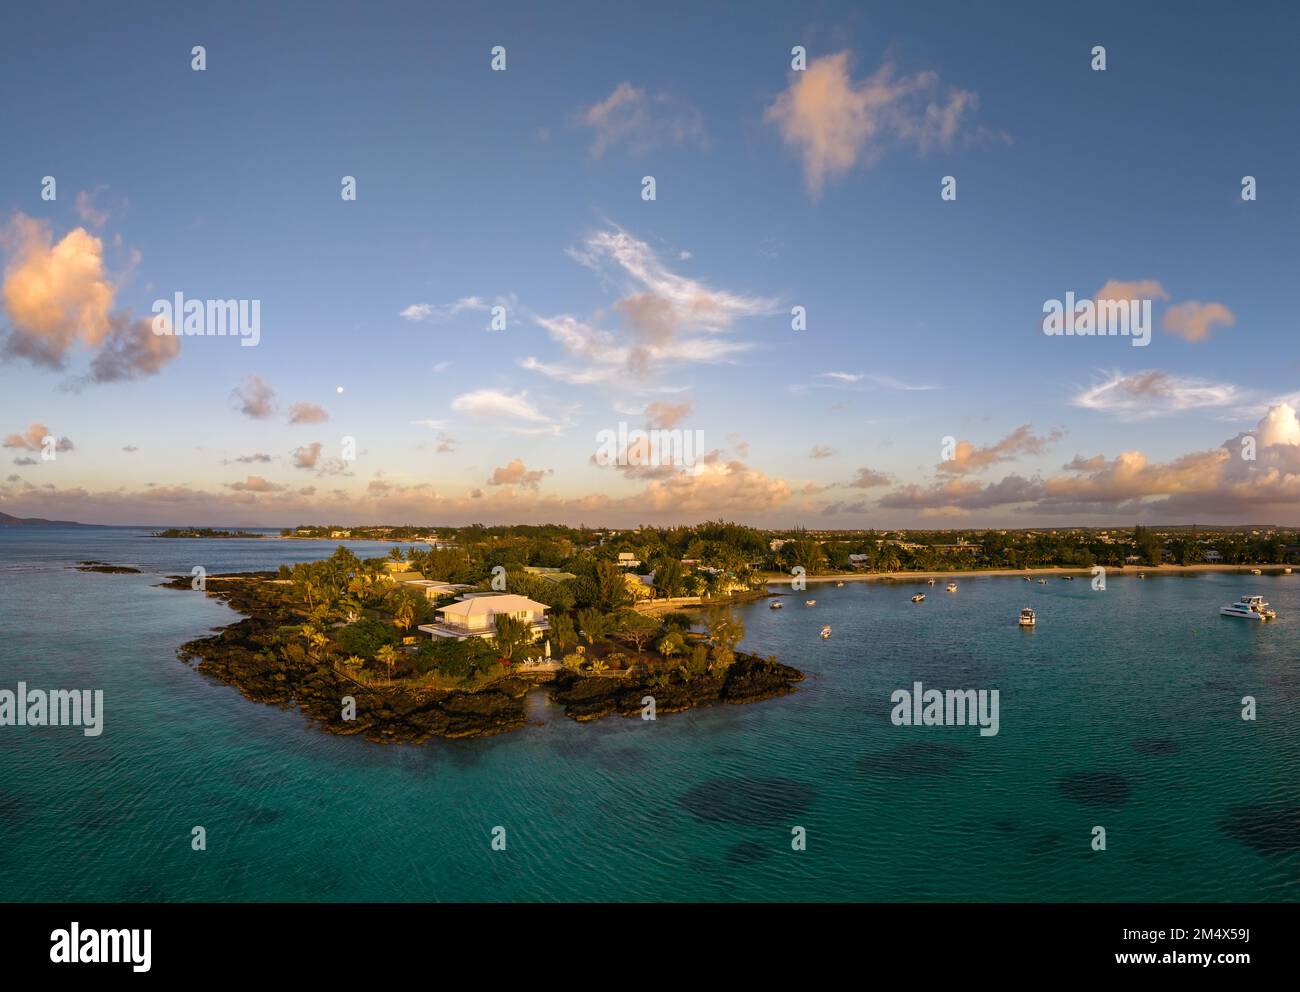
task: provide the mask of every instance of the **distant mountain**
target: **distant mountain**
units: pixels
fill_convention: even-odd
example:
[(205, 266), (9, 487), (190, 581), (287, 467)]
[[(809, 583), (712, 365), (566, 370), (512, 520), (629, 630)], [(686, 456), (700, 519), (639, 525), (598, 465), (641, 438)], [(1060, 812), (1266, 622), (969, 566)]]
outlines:
[(101, 526), (83, 524), (78, 522), (59, 520), (50, 520), (42, 518), (21, 518), (0, 512), (0, 527), (65, 527), (69, 526), (84, 527)]

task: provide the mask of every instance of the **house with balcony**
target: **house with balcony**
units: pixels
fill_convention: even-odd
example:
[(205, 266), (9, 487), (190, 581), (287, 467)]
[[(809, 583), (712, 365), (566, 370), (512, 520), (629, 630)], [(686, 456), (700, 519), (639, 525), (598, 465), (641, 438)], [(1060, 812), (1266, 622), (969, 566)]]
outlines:
[(548, 606), (523, 596), (510, 594), (470, 596), (438, 609), (436, 622), (419, 626), (418, 630), (437, 638), (453, 637), (461, 641), (469, 637), (490, 638), (496, 633), (496, 618), (503, 615), (514, 617), (527, 625), (533, 639), (537, 639), (550, 628), (546, 613)]

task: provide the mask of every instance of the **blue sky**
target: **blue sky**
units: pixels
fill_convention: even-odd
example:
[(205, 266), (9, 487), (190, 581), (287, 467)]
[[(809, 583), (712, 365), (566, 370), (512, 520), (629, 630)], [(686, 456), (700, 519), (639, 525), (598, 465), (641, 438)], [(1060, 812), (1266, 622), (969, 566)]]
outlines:
[[(222, 5), (218, 10), (52, 4), (12, 10), (0, 46), (6, 154), (0, 158), (6, 357), (0, 368), (4, 512), (110, 522), (293, 523), (304, 520), (654, 522), (723, 516), (761, 524), (823, 527), (1017, 525), (1173, 520), (1300, 522), (1300, 372), (1289, 292), (1297, 259), (1296, 14), (1278, 5), (1098, 4), (1068, 12), (1036, 4), (952, 4), (873, 9), (854, 4), (655, 5), (654, 10), (478, 4), (443, 13), (419, 4)], [(260, 300), (259, 346), (217, 337), (183, 337), (175, 354), (131, 350), (131, 324), (178, 290), (192, 298)], [(1110, 282), (1154, 298), (1156, 331), (1145, 349), (1124, 338), (1048, 338), (1038, 328), (1044, 300), (1095, 294)], [(596, 433), (623, 423), (704, 431), (705, 463), (633, 470), (591, 464)], [(85, 373), (115, 340), (128, 356), (91, 384)], [(328, 418), (288, 423), (293, 404), (318, 406)], [(70, 440), (46, 461), (37, 436)], [(792, 46), (806, 46), (808, 70), (791, 72)], [(490, 71), (492, 46), (506, 46), (507, 71)], [(506, 307), (506, 330), (486, 330), (495, 304)], [(357, 201), (340, 199), (341, 177), (357, 177)], [(1255, 460), (1238, 457), (1244, 433), (1260, 442)], [(957, 200), (940, 200), (941, 177), (956, 177)], [(1090, 69), (1093, 45), (1106, 46), (1107, 70)], [(1257, 177), (1258, 200), (1241, 200), (1244, 175)], [(207, 70), (191, 70), (192, 46), (206, 47)], [(807, 330), (790, 328), (794, 305), (807, 307)], [(254, 375), (272, 395), (248, 407)], [(57, 178), (57, 200), (41, 200), (43, 176)], [(358, 458), (340, 458), (342, 436), (356, 438)], [(644, 175), (656, 177), (656, 200), (641, 199)], [(945, 462), (943, 438), (965, 443)]]

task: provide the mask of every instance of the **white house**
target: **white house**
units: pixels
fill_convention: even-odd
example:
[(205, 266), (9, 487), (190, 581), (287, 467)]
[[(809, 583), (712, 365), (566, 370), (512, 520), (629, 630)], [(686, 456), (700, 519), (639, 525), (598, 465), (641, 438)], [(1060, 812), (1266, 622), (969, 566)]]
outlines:
[(635, 558), (634, 554), (630, 552), (618, 552), (617, 566), (625, 568), (637, 568), (641, 566), (641, 561)]
[(1216, 549), (1209, 548), (1204, 551), (1204, 560), (1208, 563), (1217, 563), (1222, 562), (1222, 553)]
[(397, 579), (401, 584), (422, 591), (429, 601), (433, 601), (471, 587), (465, 585), (427, 579)]
[(439, 621), (432, 624), (420, 625), (418, 629), (435, 637), (454, 637), (461, 640), (471, 637), (490, 638), (496, 633), (496, 617), (503, 615), (511, 616), (526, 623), (534, 639), (542, 635), (550, 626), (546, 616), (547, 606), (520, 595), (499, 594), (468, 597), (437, 610)]

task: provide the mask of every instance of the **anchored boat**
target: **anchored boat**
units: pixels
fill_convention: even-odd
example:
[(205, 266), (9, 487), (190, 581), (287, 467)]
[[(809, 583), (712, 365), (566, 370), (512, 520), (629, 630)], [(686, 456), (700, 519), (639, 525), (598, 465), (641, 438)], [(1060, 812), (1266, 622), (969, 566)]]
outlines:
[(830, 625), (825, 625), (821, 630), (820, 635), (822, 639), (829, 639), (832, 633), (832, 629)]
[(1276, 613), (1264, 599), (1261, 595), (1242, 596), (1236, 603), (1222, 607), (1220, 611), (1221, 615), (1238, 617), (1256, 620), (1270, 620), (1276, 618)]
[(924, 593), (918, 593), (911, 597), (911, 601), (914, 603), (919, 603), (924, 601), (926, 597)]
[(770, 609), (775, 610), (783, 608), (783, 604), (778, 600), (774, 600), (770, 605)]
[(956, 582), (955, 581), (947, 583), (946, 592), (956, 592), (958, 587)]
[(1021, 610), (1019, 620), (1019, 625), (1023, 627), (1032, 627), (1036, 625), (1036, 618), (1035, 611), (1031, 608), (1026, 607)]

